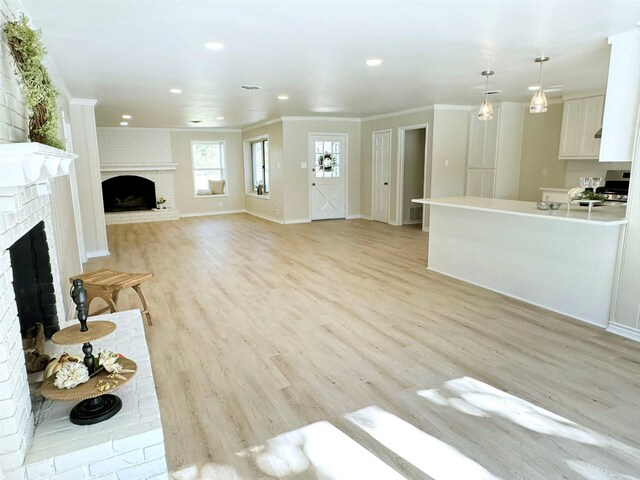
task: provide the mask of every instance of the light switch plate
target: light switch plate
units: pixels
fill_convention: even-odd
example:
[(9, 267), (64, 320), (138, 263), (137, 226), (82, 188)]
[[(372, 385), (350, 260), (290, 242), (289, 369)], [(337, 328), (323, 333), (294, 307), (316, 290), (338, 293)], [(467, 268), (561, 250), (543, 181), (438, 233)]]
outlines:
[(307, 162), (301, 162), (300, 164), (300, 168), (302, 169), (306, 169), (307, 167)]

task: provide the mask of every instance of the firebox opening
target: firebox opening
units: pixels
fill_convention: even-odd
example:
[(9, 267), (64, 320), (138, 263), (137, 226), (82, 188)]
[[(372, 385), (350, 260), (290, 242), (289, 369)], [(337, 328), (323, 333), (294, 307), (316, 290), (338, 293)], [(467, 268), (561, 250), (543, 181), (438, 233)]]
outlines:
[(111, 178), (102, 182), (102, 188), (104, 208), (105, 212), (119, 212), (130, 211), (149, 210), (156, 207), (156, 201), (155, 182), (142, 177), (131, 175), (123, 175)]
[(26, 337), (37, 322), (43, 323), (45, 336), (49, 337), (59, 330), (59, 325), (51, 264), (44, 222), (40, 222), (32, 229), (18, 240), (9, 248), (13, 277), (13, 284), (22, 336)]

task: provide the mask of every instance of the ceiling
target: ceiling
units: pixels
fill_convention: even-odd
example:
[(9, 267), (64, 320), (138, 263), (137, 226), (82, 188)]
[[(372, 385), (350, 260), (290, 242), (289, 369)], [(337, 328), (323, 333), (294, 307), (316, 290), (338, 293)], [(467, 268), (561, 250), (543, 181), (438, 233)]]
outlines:
[[(237, 128), (282, 116), (362, 117), (435, 104), (480, 104), (485, 81), (480, 72), (488, 68), (496, 70), (488, 88), (504, 90), (493, 101), (529, 101), (528, 85), (537, 84), (538, 66), (532, 59), (542, 54), (552, 57), (543, 70), (543, 86), (558, 88), (550, 96), (602, 89), (606, 86), (610, 35), (634, 29), (640, 17), (640, 1), (313, 1), (309, 0), (281, 1), (165, 1), (155, 0), (119, 1), (23, 0), (25, 8), (43, 34), (43, 40), (72, 97), (97, 99), (97, 125), (117, 127), (123, 114), (132, 114), (131, 127), (190, 127), (190, 120), (201, 120), (199, 127)], [(212, 41), (223, 42), (224, 50), (208, 50), (203, 45)], [(369, 67), (364, 62), (372, 57), (384, 59), (379, 67)], [(263, 90), (249, 91), (239, 88), (243, 84), (259, 84)], [(171, 86), (183, 89), (181, 95), (168, 92)], [(286, 101), (276, 99), (282, 92), (290, 96)]]

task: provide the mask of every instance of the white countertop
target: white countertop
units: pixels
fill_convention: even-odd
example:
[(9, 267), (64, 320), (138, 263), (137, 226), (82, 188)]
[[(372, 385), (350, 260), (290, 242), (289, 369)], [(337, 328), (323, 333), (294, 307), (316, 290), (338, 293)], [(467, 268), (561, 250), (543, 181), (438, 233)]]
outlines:
[(538, 210), (535, 202), (530, 202), (490, 198), (470, 197), (446, 197), (441, 198), (412, 199), (412, 202), (422, 204), (483, 211), (513, 215), (541, 218), (558, 221), (565, 221), (581, 223), (605, 225), (620, 225), (628, 223), (625, 217), (626, 210), (625, 206), (615, 205), (608, 205), (594, 208), (590, 214), (588, 208), (572, 204), (569, 210), (566, 204), (562, 204), (559, 210)]

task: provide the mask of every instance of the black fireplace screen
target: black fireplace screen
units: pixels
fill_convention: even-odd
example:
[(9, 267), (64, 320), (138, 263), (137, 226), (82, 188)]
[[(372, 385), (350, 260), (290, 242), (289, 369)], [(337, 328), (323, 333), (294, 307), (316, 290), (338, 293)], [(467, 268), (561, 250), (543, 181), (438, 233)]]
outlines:
[(111, 178), (102, 182), (102, 187), (104, 208), (105, 212), (121, 212), (126, 211), (149, 210), (156, 207), (156, 203), (155, 182), (142, 177), (130, 175), (124, 175)]

